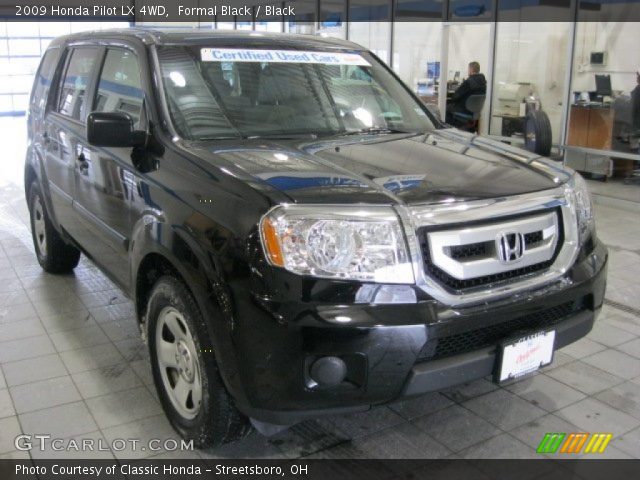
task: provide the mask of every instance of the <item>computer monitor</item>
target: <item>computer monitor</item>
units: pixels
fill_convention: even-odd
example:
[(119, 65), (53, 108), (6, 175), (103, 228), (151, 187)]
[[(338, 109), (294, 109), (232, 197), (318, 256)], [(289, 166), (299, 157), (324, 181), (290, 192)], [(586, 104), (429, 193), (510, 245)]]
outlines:
[(427, 62), (427, 78), (439, 78), (440, 76), (440, 63), (439, 61), (435, 61), (433, 62)]
[(596, 89), (596, 93), (598, 97), (611, 96), (612, 92), (611, 80), (610, 75), (600, 75), (596, 74), (595, 77)]

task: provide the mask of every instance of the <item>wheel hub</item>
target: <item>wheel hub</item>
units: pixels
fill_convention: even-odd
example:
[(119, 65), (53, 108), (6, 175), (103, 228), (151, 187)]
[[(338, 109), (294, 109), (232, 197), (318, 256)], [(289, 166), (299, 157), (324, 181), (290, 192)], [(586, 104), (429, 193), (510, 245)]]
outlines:
[(189, 383), (193, 383), (194, 377), (194, 371), (193, 356), (190, 351), (188, 345), (183, 340), (179, 340), (176, 344), (176, 362), (178, 366), (178, 370), (181, 376)]

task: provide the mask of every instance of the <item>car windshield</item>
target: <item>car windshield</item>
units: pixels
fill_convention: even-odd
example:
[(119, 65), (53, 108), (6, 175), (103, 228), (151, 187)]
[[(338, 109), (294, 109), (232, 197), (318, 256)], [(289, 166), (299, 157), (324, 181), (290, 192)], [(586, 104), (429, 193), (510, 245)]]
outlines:
[(166, 98), (173, 125), (181, 137), (194, 140), (233, 138), (320, 136), (385, 133), (422, 133), (435, 127), (423, 108), (387, 70), (379, 61), (366, 52), (311, 51), (214, 48), (203, 46), (165, 46), (159, 48), (158, 53)]

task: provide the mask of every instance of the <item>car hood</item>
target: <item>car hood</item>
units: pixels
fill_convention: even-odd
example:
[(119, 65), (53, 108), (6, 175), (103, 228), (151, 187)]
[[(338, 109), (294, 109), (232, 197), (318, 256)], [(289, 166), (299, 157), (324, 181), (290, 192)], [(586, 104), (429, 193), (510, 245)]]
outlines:
[(240, 148), (237, 142), (225, 141), (191, 144), (188, 148), (209, 163), (236, 177), (244, 178), (285, 195), (288, 201), (303, 203), (435, 203), (509, 196), (552, 188), (568, 180), (570, 173), (559, 164), (550, 160), (490, 139), (452, 129), (445, 129), (419, 135), (394, 134), (335, 137), (314, 142), (295, 140), (265, 140), (257, 139), (245, 141)]

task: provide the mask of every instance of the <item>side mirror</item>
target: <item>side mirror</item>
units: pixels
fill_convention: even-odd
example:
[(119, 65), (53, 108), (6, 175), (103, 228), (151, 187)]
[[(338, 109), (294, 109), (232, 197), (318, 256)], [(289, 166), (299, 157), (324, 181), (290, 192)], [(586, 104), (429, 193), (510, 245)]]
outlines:
[(121, 112), (91, 112), (87, 118), (87, 140), (90, 145), (101, 147), (139, 147), (145, 145), (147, 135), (145, 131), (134, 130), (132, 118), (128, 114)]

